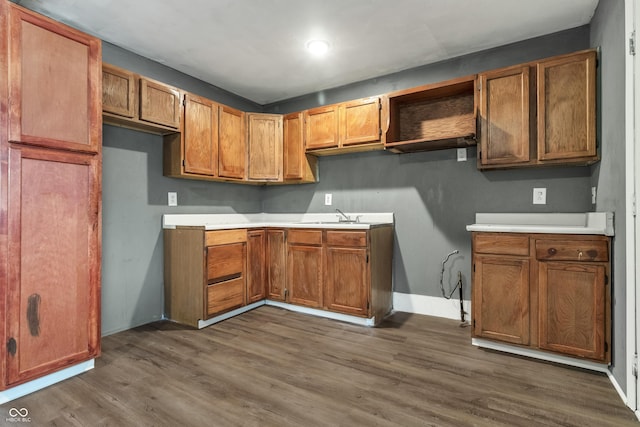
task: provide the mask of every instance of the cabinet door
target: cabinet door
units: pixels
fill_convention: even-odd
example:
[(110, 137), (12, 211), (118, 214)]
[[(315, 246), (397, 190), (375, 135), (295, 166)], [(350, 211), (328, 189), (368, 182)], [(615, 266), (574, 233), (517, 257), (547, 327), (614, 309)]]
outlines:
[(480, 87), (480, 144), (481, 156), (479, 160), (480, 166), (521, 164), (531, 161), (530, 128), (530, 89), (529, 66), (517, 66), (485, 73), (479, 75)]
[(476, 256), (474, 263), (473, 302), (474, 336), (493, 339), (518, 344), (529, 344), (529, 260), (505, 257)]
[(101, 99), (101, 47), (100, 40), (9, 3), (9, 23), (11, 36), (9, 40), (9, 76), (8, 81), (10, 94), (9, 121), (9, 140), (13, 141), (61, 149), (91, 152), (99, 152), (101, 147), (102, 122)]
[(370, 288), (367, 249), (363, 248), (353, 248), (327, 247), (326, 260), (325, 293), (324, 297), (325, 307), (330, 310), (358, 316), (368, 316), (368, 292)]
[(246, 141), (244, 129), (244, 112), (222, 105), (219, 108), (219, 127), (218, 172), (220, 177), (240, 179), (244, 179), (246, 175)]
[(380, 141), (381, 137), (380, 114), (381, 103), (379, 97), (373, 97), (364, 99), (347, 102), (340, 105), (341, 117), (341, 146), (347, 146)]
[(218, 135), (218, 105), (209, 100), (191, 95), (185, 95), (184, 122), (183, 130), (184, 146), (184, 172), (210, 176), (216, 176), (217, 170), (218, 145), (217, 141)]
[(338, 119), (339, 117), (337, 104), (308, 110), (305, 113), (306, 145), (306, 150), (338, 147), (339, 143), (338, 134)]
[(100, 211), (99, 166), (98, 159), (93, 155), (37, 149), (10, 149), (9, 159), (8, 272), (7, 336), (9, 344), (7, 353), (8, 383), (13, 384), (34, 378), (99, 355), (100, 241)]
[(606, 287), (605, 276), (606, 270), (604, 265), (596, 264), (561, 262), (540, 262), (539, 267), (539, 344), (540, 348), (601, 361), (605, 358), (605, 295)]
[(287, 268), (288, 272), (287, 278), (288, 300), (290, 303), (313, 307), (322, 307), (322, 286), (323, 248), (320, 246), (309, 246), (288, 244)]
[(267, 279), (268, 287), (267, 296), (269, 299), (283, 301), (285, 300), (286, 278), (286, 257), (285, 234), (285, 230), (268, 229), (266, 235), (266, 241), (267, 247), (266, 251)]
[(107, 64), (103, 63), (102, 68), (102, 108), (103, 112), (114, 114), (129, 118), (134, 118), (136, 114), (136, 109), (135, 96), (136, 92), (135, 87), (135, 78), (133, 73), (129, 71)]
[(282, 181), (282, 172), (283, 156), (282, 152), (283, 142), (282, 115), (252, 113), (248, 115), (248, 122), (249, 166), (248, 177), (250, 180), (273, 181)]
[(246, 291), (247, 304), (264, 299), (266, 296), (266, 278), (265, 249), (266, 241), (265, 230), (256, 230), (247, 232), (247, 293)]
[(596, 138), (595, 134), (596, 110), (595, 102), (596, 80), (596, 53), (591, 51), (540, 62), (537, 66), (538, 137), (538, 158), (542, 161), (573, 159), (596, 156)]
[(140, 120), (167, 126), (173, 128), (178, 129), (180, 125), (180, 118), (181, 112), (180, 108), (181, 100), (180, 93), (177, 89), (162, 83), (145, 78), (140, 78), (139, 82), (140, 90)]
[(283, 165), (283, 174), (284, 180), (301, 180), (304, 176), (304, 166), (305, 156), (303, 126), (303, 117), (302, 113), (293, 113), (284, 116), (283, 127), (284, 148)]

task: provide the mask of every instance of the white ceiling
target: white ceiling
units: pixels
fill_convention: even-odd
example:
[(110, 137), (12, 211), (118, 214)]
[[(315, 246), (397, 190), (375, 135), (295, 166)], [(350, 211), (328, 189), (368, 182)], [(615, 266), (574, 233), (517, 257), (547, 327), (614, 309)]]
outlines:
[[(265, 104), (355, 82), (497, 46), (590, 23), (599, 0), (131, 0), (16, 0), (19, 4), (47, 15), (117, 45), (261, 104)], [(322, 58), (311, 57), (305, 50), (306, 41), (316, 38), (328, 39), (332, 49)]]

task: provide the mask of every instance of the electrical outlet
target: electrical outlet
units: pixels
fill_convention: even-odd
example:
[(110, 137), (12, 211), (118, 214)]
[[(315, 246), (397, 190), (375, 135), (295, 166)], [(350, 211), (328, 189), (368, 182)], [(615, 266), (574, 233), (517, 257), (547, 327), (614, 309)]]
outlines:
[(177, 196), (177, 192), (168, 192), (168, 206), (176, 206), (178, 205)]
[(331, 206), (332, 204), (332, 194), (330, 193), (326, 193), (325, 196), (325, 205), (327, 206)]
[(546, 188), (534, 188), (533, 191), (533, 204), (546, 204)]
[(457, 160), (458, 162), (467, 161), (467, 149), (465, 148), (458, 148), (457, 151)]
[(592, 204), (596, 204), (596, 191), (597, 191), (595, 186), (594, 185), (591, 189), (592, 198), (591, 199)]

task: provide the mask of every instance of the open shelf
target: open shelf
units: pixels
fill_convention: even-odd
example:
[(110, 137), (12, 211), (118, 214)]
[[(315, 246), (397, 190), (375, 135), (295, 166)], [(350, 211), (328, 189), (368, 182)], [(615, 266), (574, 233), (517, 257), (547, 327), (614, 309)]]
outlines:
[(476, 129), (476, 75), (423, 86), (389, 94), (389, 125), (386, 137), (385, 148), (396, 153), (434, 150), (475, 145)]

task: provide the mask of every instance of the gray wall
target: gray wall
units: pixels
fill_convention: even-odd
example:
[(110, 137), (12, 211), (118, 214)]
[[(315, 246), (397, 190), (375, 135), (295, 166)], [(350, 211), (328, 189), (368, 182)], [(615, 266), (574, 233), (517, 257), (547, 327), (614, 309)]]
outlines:
[[(163, 246), (161, 228), (161, 218), (164, 213), (245, 213), (261, 212), (264, 187), (166, 178), (162, 174), (162, 137), (136, 131), (105, 125), (103, 129), (103, 233), (102, 300), (102, 333), (106, 335), (160, 319), (163, 312)], [(259, 106), (171, 69), (108, 44), (103, 43), (103, 61), (122, 67), (247, 111), (259, 111)], [(166, 205), (168, 191), (177, 191), (179, 206), (170, 208)]]
[(613, 337), (612, 341), (613, 349), (612, 373), (622, 388), (626, 391), (626, 285), (625, 280), (626, 258), (625, 165), (625, 62), (624, 1), (601, 0), (591, 23), (591, 46), (601, 46), (601, 57), (599, 74), (600, 86), (598, 131), (602, 147), (602, 161), (593, 168), (592, 185), (598, 187), (597, 202), (597, 211), (613, 211), (615, 215), (615, 229), (612, 283), (613, 287)]
[[(449, 283), (455, 284), (457, 271), (461, 270), (466, 289), (465, 298), (469, 299), (471, 256), (470, 236), (464, 227), (474, 222), (475, 212), (583, 212), (592, 210), (590, 187), (590, 169), (586, 167), (563, 167), (480, 172), (476, 167), (476, 149), (468, 149), (468, 162), (456, 162), (456, 150), (406, 154), (379, 152), (319, 158), (320, 182), (309, 186), (267, 188), (262, 208), (267, 212), (330, 212), (336, 207), (348, 211), (393, 211), (396, 219), (396, 241), (394, 265), (394, 288), (397, 292), (440, 297), (439, 277), (442, 259), (453, 249), (460, 249), (460, 254), (451, 258)], [(589, 48), (589, 31), (587, 26), (525, 41), (367, 81), (267, 106), (266, 111), (285, 112), (305, 109), (318, 105), (320, 100), (331, 103), (389, 92), (573, 51)], [(534, 187), (547, 187), (547, 205), (532, 205), (532, 191)], [(324, 207), (324, 192), (333, 193), (334, 207)]]

